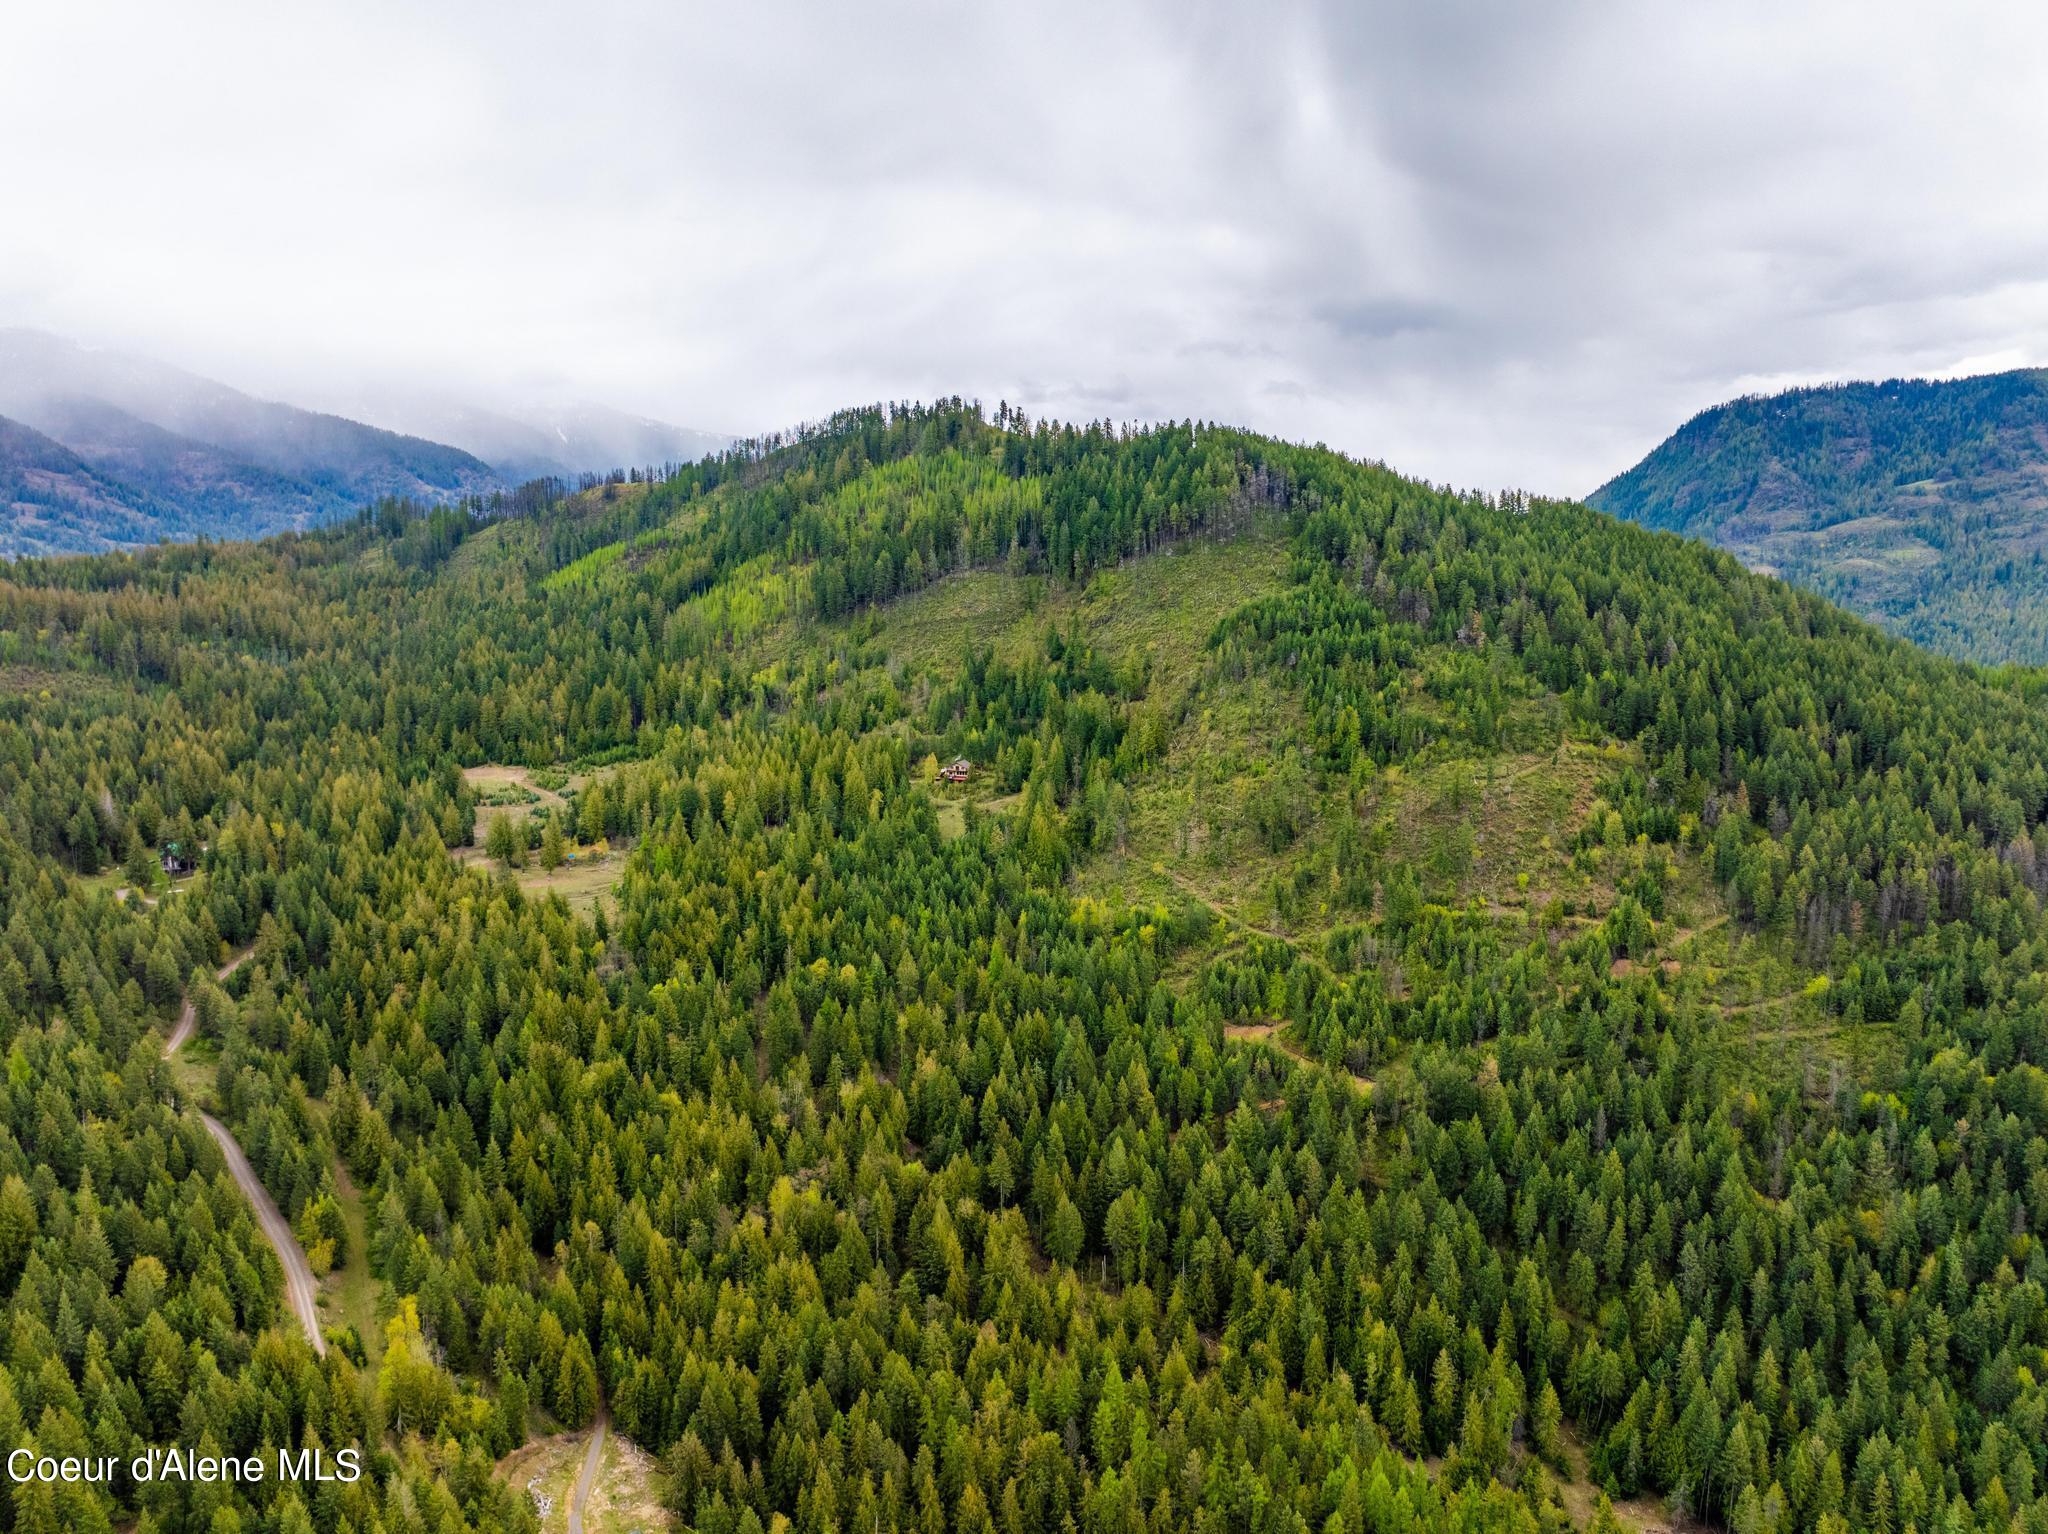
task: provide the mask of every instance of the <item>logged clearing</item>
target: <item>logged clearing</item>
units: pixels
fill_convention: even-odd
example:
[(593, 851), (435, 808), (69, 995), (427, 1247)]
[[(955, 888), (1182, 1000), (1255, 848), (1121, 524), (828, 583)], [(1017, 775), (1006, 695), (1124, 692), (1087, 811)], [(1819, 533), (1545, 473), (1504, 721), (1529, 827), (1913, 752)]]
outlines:
[[(1458, 905), (1475, 896), (1499, 906), (1539, 909), (1554, 901), (1603, 907), (1612, 901), (1598, 870), (1576, 865), (1571, 849), (1594, 805), (1601, 776), (1634, 764), (1635, 752), (1560, 738), (1556, 719), (1542, 716), (1535, 726), (1551, 736), (1552, 746), (1503, 756), (1451, 758), (1385, 771), (1362, 809), (1365, 816), (1384, 828), (1390, 846), (1416, 867), (1425, 899)], [(1553, 711), (1538, 705), (1531, 715), (1549, 716)]]
[[(1069, 585), (997, 571), (976, 571), (944, 579), (870, 617), (876, 640), (907, 676), (954, 666), (969, 650), (989, 649), (1002, 661), (1017, 663), (1036, 652), (1046, 631), (1076, 626), (1113, 665), (1140, 656), (1150, 665), (1147, 704), (1168, 712), (1182, 707), (1198, 685), (1208, 635), (1220, 619), (1284, 584), (1287, 545), (1277, 534), (1255, 534), (1238, 542), (1190, 539), (1100, 572), (1084, 584)], [(1021, 796), (995, 792), (998, 786), (979, 774), (966, 786), (933, 785), (941, 834), (949, 840), (964, 834), (967, 803), (995, 815), (1013, 806)]]
[[(607, 1433), (582, 1519), (585, 1534), (665, 1534), (677, 1526), (659, 1498), (659, 1470), (652, 1456), (614, 1431)], [(567, 1534), (569, 1506), (591, 1437), (588, 1430), (553, 1435), (528, 1442), (498, 1462), (494, 1474), (531, 1498), (538, 1514), (541, 1534)]]
[(1282, 586), (1286, 573), (1286, 544), (1278, 535), (1253, 535), (1237, 542), (1193, 539), (1126, 562), (1077, 586), (1056, 584), (1043, 576), (977, 571), (948, 578), (895, 603), (879, 614), (876, 637), (893, 660), (911, 671), (952, 666), (970, 649), (992, 648), (999, 659), (1015, 662), (1034, 652), (1044, 631), (1078, 622), (1087, 638), (1114, 661), (1139, 652), (1153, 660), (1154, 688), (1185, 686), (1197, 669), (1213, 624), (1249, 601)]
[(542, 1534), (562, 1534), (566, 1530), (569, 1501), (580, 1469), (588, 1438), (587, 1432), (559, 1433), (526, 1443), (498, 1462), (494, 1474), (528, 1496), (536, 1512)]
[(585, 1534), (655, 1534), (675, 1528), (674, 1520), (658, 1497), (659, 1473), (654, 1458), (645, 1450), (614, 1432), (607, 1436), (583, 1516)]
[[(975, 648), (1015, 663), (1036, 652), (1045, 633), (1077, 627), (1113, 666), (1140, 655), (1150, 663), (1144, 708), (1157, 708), (1172, 725), (1163, 753), (1133, 777), (1119, 834), (1076, 866), (1073, 891), (1112, 905), (1203, 906), (1220, 920), (1215, 939), (1175, 957), (1173, 971), (1192, 978), (1210, 958), (1248, 939), (1275, 939), (1312, 953), (1333, 928), (1385, 916), (1387, 880), (1411, 876), (1421, 901), (1472, 911), (1560, 946), (1601, 926), (1649, 857), (1664, 863), (1665, 904), (1649, 951), (1611, 961), (1611, 979), (1649, 979), (1673, 998), (1691, 998), (1722, 1015), (1715, 1046), (1736, 1070), (1787, 1073), (1827, 1086), (1842, 1063), (1883, 1064), (1894, 1043), (1889, 1031), (1830, 1029), (1826, 1007), (1803, 992), (1814, 971), (1792, 960), (1780, 941), (1741, 930), (1695, 857), (1616, 843), (1605, 834), (1614, 780), (1647, 771), (1638, 746), (1576, 734), (1560, 698), (1538, 693), (1514, 701), (1489, 745), (1444, 738), (1353, 782), (1316, 761), (1314, 730), (1298, 693), (1213, 665), (1207, 639), (1224, 617), (1287, 584), (1284, 544), (1257, 538), (1232, 546), (1196, 541), (1101, 572), (1081, 587), (988, 569), (946, 579), (863, 620), (914, 692), (924, 672), (944, 669)], [(967, 805), (995, 815), (1017, 802), (980, 773), (966, 786), (931, 786), (942, 837), (964, 835)], [(1266, 1044), (1305, 1061), (1284, 1030), (1248, 1021), (1225, 1030), (1233, 1044)], [(1427, 701), (1440, 655), (1410, 673), (1410, 696)], [(1398, 973), (1387, 976), (1390, 997), (1402, 997)], [(1346, 1072), (1357, 1088), (1371, 1090), (1369, 1078)]]

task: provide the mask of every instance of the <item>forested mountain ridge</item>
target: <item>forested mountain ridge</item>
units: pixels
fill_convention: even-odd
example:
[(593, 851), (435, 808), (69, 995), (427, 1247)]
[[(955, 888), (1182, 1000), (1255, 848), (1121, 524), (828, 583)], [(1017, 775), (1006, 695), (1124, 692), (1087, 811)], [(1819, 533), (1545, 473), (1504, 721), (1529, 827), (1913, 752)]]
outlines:
[(2048, 654), (2048, 371), (2025, 370), (1946, 381), (1908, 380), (1849, 384), (1740, 399), (1698, 414), (1639, 464), (1594, 492), (1591, 504), (1625, 518), (1715, 541), (1755, 567), (1816, 590), (1917, 643), (1968, 659), (2041, 664)]
[[(1532, 1529), (1697, 1517), (1748, 1531), (2043, 1528), (2047, 1220), (2048, 722), (2042, 675), (1935, 658), (1706, 548), (1564, 503), (1455, 496), (1328, 454), (1218, 428), (1068, 429), (947, 404), (865, 410), (686, 470), (492, 518), (393, 504), (310, 535), (15, 566), (0, 581), (0, 1223), (0, 1436), (41, 1445), (372, 1443), (371, 1478), (356, 1488), (5, 1490), (14, 1527), (204, 1529), (221, 1515), (296, 1530), (531, 1528), (532, 1509), (488, 1467), (522, 1438), (595, 1412), (658, 1455), (667, 1504), (694, 1529)], [(336, 1320), (324, 1361), (284, 1320), (279, 1280), (204, 1131), (175, 1105), (199, 1096), (233, 1129), (283, 1210), (373, 1317)], [(588, 918), (536, 888), (535, 866), (607, 844), (618, 881)], [(205, 850), (191, 890), (151, 906), (113, 896), (167, 841)], [(548, 795), (491, 806), (465, 768), (514, 763)], [(160, 1043), (188, 986), (202, 1022), (173, 1072)], [(210, 969), (253, 939), (230, 997)]]
[(0, 556), (98, 550), (157, 541), (264, 536), (350, 515), (372, 500), (393, 495), (441, 501), (505, 489), (505, 482), (485, 463), (457, 448), (250, 396), (223, 384), (141, 358), (90, 350), (39, 331), (0, 329), (0, 413), (59, 443), (91, 469), (90, 480), (58, 479), (0, 519)]
[[(90, 349), (41, 331), (0, 328), (0, 416), (48, 438), (82, 463), (87, 473), (40, 474), (0, 505), (0, 557), (101, 551), (162, 541), (251, 538), (311, 528), (388, 497), (447, 502), (498, 495), (538, 477), (577, 483), (631, 468), (694, 460), (725, 449), (732, 439), (585, 404), (494, 411), (439, 398), (367, 395), (340, 413), (258, 399), (214, 380), (138, 356)], [(22, 444), (10, 443), (10, 461), (18, 461)]]
[(23, 423), (0, 417), (0, 516), (7, 526), (8, 552), (23, 554), (53, 554), (78, 551), (77, 529), (82, 519), (99, 529), (109, 544), (151, 542), (158, 536), (193, 536), (199, 531), (170, 508), (101, 473), (68, 447)]

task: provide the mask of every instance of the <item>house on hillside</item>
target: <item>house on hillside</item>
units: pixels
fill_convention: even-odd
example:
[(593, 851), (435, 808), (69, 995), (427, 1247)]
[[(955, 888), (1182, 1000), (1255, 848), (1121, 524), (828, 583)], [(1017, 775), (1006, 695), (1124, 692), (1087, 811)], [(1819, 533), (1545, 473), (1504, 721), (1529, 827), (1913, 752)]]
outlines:
[(192, 864), (182, 844), (174, 841), (164, 844), (161, 854), (161, 868), (166, 875), (176, 877), (190, 872)]
[(941, 778), (948, 783), (961, 784), (969, 780), (972, 770), (972, 764), (965, 758), (959, 758), (943, 767), (940, 773)]

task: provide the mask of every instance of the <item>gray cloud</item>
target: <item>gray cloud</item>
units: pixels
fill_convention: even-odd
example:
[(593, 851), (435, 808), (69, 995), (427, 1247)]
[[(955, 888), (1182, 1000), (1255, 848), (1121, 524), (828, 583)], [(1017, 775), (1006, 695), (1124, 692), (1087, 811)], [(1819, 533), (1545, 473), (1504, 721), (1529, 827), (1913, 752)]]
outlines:
[(763, 429), (861, 400), (965, 392), (1062, 415), (1220, 418), (1343, 447), (1445, 482), (1585, 492), (1699, 407), (1760, 384), (2048, 361), (2048, 96), (2037, 89), (2048, 11), (2009, 5), (1739, 3), (1712, 7), (1439, 3), (976, 7), (936, 4), (692, 8), (649, 0), (554, 4), (85, 4), (7, 8), (0, 30), (0, 318), (151, 351), (252, 388), (338, 402), (381, 387), (470, 391), (484, 400), (575, 395), (708, 428)]
[(1347, 302), (1340, 301), (1322, 305), (1316, 316), (1343, 343), (1384, 341), (1412, 333), (1436, 334), (1449, 329), (1455, 318), (1451, 310), (1439, 303), (1388, 296), (1375, 296)]

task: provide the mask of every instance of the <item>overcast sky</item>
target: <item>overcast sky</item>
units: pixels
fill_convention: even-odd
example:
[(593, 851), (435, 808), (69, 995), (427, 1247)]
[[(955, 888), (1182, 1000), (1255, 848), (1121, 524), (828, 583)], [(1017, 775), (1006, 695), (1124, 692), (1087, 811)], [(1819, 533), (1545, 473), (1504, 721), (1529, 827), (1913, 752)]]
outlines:
[(2048, 360), (2048, 7), (1905, 4), (1146, 4), (685, 6), (654, 0), (66, 4), (0, 9), (0, 318), (160, 355), (261, 392), (327, 401), (364, 386), (444, 386), (495, 399), (581, 396), (694, 426), (751, 433), (859, 401), (959, 392), (1074, 417), (1220, 419), (1336, 446), (1442, 482), (1586, 493), (1698, 409), (1741, 391), (1815, 379), (1988, 370)]

